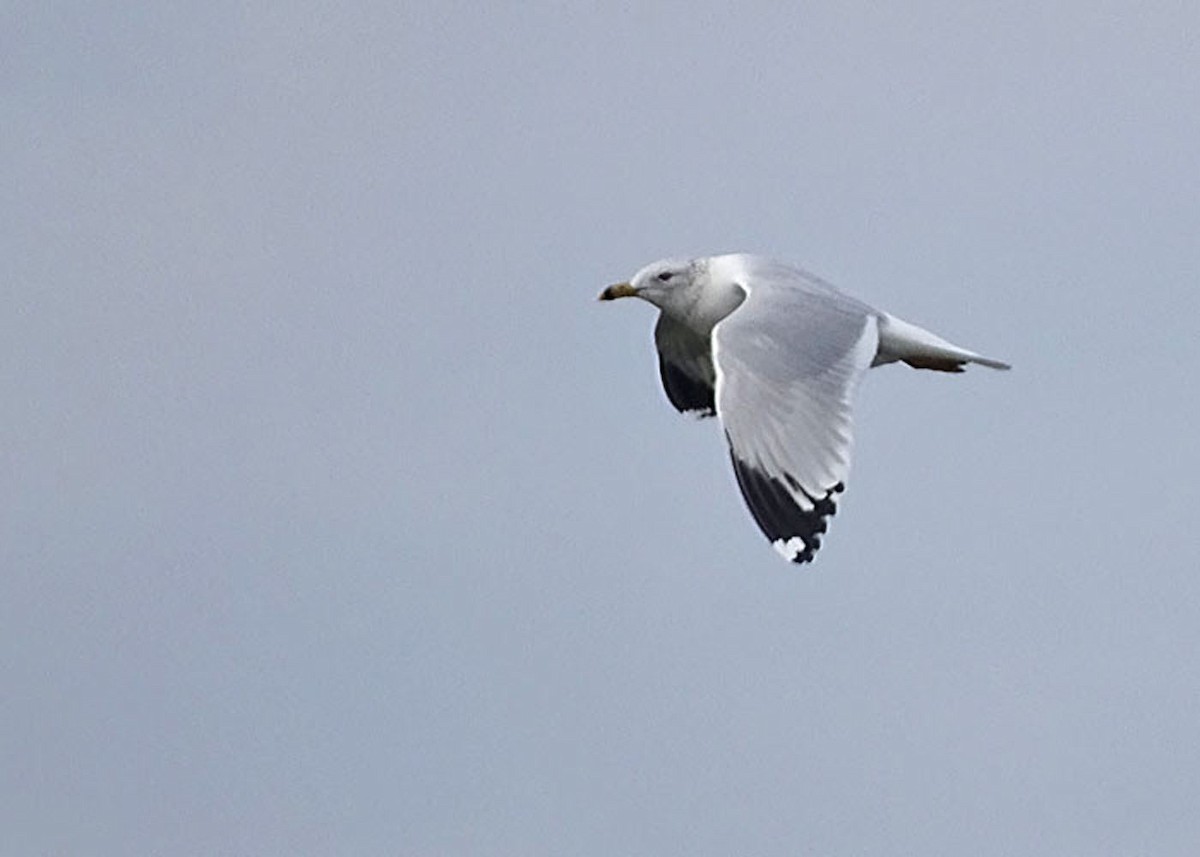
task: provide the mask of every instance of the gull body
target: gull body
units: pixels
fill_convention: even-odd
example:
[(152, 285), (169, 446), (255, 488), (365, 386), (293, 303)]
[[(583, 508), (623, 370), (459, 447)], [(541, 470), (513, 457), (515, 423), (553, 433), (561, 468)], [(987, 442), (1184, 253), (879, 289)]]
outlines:
[(690, 259), (665, 259), (643, 267), (630, 281), (610, 286), (600, 294), (601, 301), (636, 296), (660, 308), (655, 334), (661, 378), (668, 398), (679, 411), (718, 417), (724, 429), (738, 486), (756, 523), (784, 558), (797, 563), (812, 561), (836, 506), (835, 495), (844, 490), (852, 444), (852, 399), (861, 377), (869, 367), (900, 361), (918, 369), (960, 373), (968, 363), (1006, 370), (1010, 366), (951, 343), (918, 326), (867, 305), (800, 269), (752, 254), (731, 254)]

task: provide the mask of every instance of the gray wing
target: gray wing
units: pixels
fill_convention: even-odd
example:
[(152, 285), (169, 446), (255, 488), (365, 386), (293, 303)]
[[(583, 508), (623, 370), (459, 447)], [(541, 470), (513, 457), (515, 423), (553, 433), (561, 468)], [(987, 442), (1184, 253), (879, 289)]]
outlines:
[(793, 269), (776, 266), (751, 271), (742, 285), (748, 298), (713, 329), (713, 354), (716, 376), (716, 408), (727, 438), (737, 481), (750, 511), (762, 531), (784, 557), (799, 564), (813, 559), (829, 517), (836, 512), (834, 495), (844, 490), (852, 444), (852, 399), (859, 380), (877, 354), (879, 320), (873, 309)]
[(655, 328), (655, 340), (659, 358), (659, 367), (664, 388), (671, 403), (680, 412), (711, 416), (715, 413), (714, 390), (715, 376), (711, 355), (710, 337), (704, 337), (661, 313)]

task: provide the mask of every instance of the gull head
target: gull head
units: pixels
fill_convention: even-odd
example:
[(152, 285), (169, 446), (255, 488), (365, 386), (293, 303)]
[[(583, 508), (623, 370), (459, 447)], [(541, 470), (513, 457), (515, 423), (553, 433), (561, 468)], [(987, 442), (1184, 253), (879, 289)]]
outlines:
[(639, 297), (665, 310), (678, 311), (695, 302), (698, 292), (702, 287), (701, 277), (705, 267), (702, 260), (665, 259), (646, 266), (637, 272), (631, 280), (609, 286), (599, 296), (599, 300), (606, 301), (626, 297)]
[(722, 256), (687, 259), (671, 258), (652, 263), (639, 270), (630, 281), (609, 286), (599, 296), (599, 300), (606, 301), (624, 297), (638, 297), (660, 308), (664, 313), (703, 336), (707, 336), (715, 324), (727, 316), (745, 299), (747, 291), (740, 283), (744, 278), (748, 257), (740, 253)]

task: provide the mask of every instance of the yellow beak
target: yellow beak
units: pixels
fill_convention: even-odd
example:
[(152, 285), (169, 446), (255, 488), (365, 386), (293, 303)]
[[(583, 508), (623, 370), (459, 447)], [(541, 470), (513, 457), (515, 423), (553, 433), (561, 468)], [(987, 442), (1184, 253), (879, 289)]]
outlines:
[(608, 286), (599, 296), (598, 300), (605, 301), (614, 300), (618, 298), (626, 297), (637, 296), (638, 292), (627, 282), (623, 282)]

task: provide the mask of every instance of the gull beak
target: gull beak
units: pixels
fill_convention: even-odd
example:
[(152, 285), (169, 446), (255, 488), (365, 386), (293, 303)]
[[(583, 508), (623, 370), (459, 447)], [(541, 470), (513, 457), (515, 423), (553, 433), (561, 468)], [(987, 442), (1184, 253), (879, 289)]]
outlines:
[(633, 287), (627, 282), (623, 282), (609, 286), (599, 295), (598, 300), (605, 301), (613, 300), (624, 297), (632, 297), (638, 295), (638, 290)]

